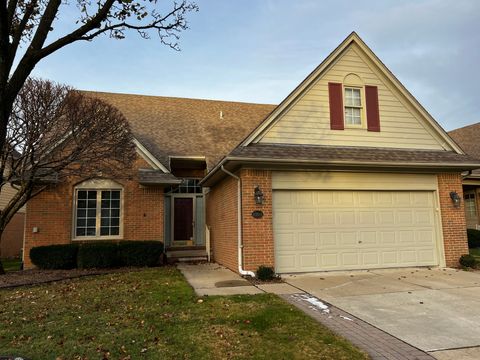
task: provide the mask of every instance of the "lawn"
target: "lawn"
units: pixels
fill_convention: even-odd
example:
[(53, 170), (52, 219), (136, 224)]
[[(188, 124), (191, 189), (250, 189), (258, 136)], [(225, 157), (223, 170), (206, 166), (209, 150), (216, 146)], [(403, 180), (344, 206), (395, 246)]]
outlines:
[(12, 271), (16, 271), (20, 270), (21, 263), (21, 259), (16, 258), (14, 259), (2, 259), (2, 263), (5, 271), (8, 272)]
[(362, 359), (368, 358), (345, 341), (276, 296), (266, 294), (251, 296), (209, 297), (198, 298), (178, 270), (172, 267), (166, 267), (132, 272), (90, 277), (33, 287), (0, 290), (0, 354), (17, 354), (34, 359), (253, 359)]

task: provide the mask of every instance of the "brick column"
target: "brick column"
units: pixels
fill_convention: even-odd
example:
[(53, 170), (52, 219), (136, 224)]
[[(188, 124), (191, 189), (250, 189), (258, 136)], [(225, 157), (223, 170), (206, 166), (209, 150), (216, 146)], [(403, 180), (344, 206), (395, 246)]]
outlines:
[[(459, 257), (464, 254), (468, 254), (468, 245), (466, 231), (466, 224), (464, 207), (462, 181), (460, 173), (442, 173), (438, 174), (439, 196), (441, 212), (446, 264), (447, 267), (459, 267)], [(455, 208), (449, 194), (453, 191), (457, 192), (462, 199), (460, 207)]]
[[(272, 212), (272, 182), (271, 171), (248, 169), (241, 169), (240, 174), (242, 182), (242, 204), (243, 234), (243, 261), (245, 270), (256, 271), (259, 265), (274, 266), (274, 250), (273, 235)], [(264, 195), (264, 203), (260, 205), (255, 203), (254, 194), (255, 186), (259, 186)], [(257, 219), (252, 216), (252, 211), (259, 210), (263, 212), (263, 217)]]

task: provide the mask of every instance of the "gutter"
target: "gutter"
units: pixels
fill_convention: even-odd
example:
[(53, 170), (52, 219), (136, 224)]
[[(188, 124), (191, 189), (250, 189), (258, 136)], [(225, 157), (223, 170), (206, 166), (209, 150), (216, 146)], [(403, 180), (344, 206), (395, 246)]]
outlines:
[(226, 163), (230, 161), (256, 163), (285, 164), (302, 164), (322, 166), (352, 166), (357, 168), (368, 167), (388, 168), (391, 167), (406, 169), (419, 169), (430, 168), (434, 169), (438, 168), (449, 169), (460, 169), (469, 168), (473, 169), (480, 168), (480, 164), (464, 163), (444, 163), (446, 162), (438, 163), (404, 162), (399, 162), (395, 163), (389, 162), (379, 162), (367, 161), (359, 162), (331, 160), (332, 161), (321, 161), (313, 159), (294, 159), (268, 158), (243, 157), (227, 156), (210, 171), (200, 182), (201, 185), (208, 181), (217, 171), (222, 169)]
[(225, 169), (223, 165), (221, 165), (220, 170), (229, 176), (237, 180), (238, 195), (237, 202), (237, 221), (238, 227), (237, 231), (238, 239), (238, 270), (241, 275), (255, 277), (255, 273), (251, 271), (244, 270), (242, 266), (243, 262), (243, 254), (242, 231), (242, 204), (241, 193), (242, 195), (241, 188), (241, 179), (237, 176), (229, 171)]

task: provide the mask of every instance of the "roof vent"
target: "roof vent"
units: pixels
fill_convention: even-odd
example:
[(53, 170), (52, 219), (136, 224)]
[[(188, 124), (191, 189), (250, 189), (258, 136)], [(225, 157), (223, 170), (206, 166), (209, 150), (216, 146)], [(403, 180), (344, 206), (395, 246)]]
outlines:
[(223, 119), (223, 111), (220, 111), (219, 116), (220, 119)]

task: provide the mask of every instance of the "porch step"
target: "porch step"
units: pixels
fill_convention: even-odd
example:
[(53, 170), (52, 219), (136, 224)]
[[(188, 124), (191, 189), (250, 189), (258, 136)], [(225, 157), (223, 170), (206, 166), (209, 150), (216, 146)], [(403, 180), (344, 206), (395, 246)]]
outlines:
[(202, 249), (197, 250), (177, 250), (171, 251), (167, 250), (166, 252), (167, 258), (168, 263), (178, 262), (186, 262), (207, 261), (208, 259), (206, 250)]

